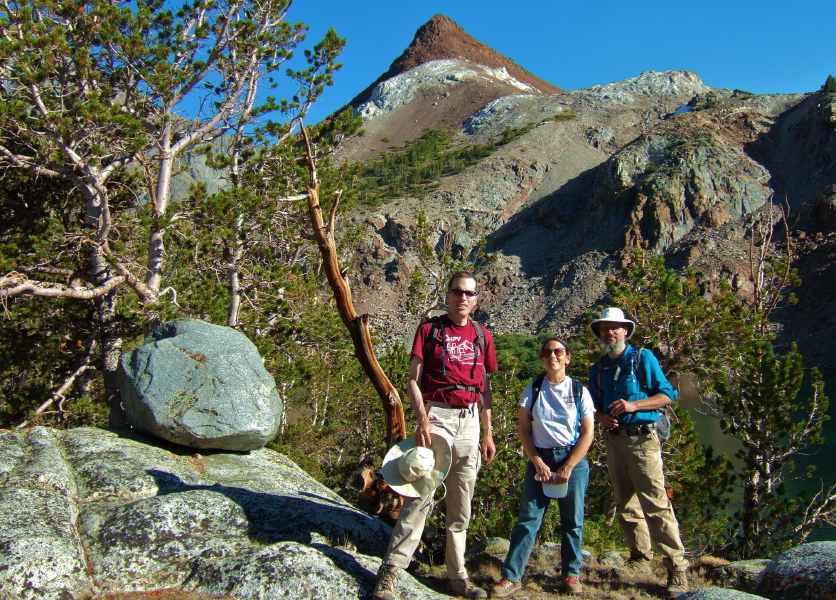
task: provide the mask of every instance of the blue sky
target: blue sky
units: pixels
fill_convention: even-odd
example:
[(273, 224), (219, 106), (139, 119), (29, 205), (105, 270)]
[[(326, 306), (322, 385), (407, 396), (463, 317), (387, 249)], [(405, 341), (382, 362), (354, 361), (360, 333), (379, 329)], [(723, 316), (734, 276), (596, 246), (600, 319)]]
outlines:
[(691, 3), (646, 0), (622, 1), (602, 0), (592, 3), (539, 0), (516, 2), (489, 0), (422, 0), (294, 0), (289, 16), (293, 22), (300, 20), (311, 26), (309, 40), (319, 40), (330, 26), (349, 42), (342, 56), (343, 69), (335, 76), (335, 86), (327, 91), (312, 115), (314, 122), (340, 107), (383, 73), (411, 42), (417, 29), (438, 12), (451, 18), (472, 36), (541, 78), (568, 91), (634, 77), (646, 70), (692, 70), (712, 87), (746, 90), (758, 94), (818, 91), (829, 73), (836, 74), (836, 0), (808, 0), (797, 2), (766, 0), (707, 0)]

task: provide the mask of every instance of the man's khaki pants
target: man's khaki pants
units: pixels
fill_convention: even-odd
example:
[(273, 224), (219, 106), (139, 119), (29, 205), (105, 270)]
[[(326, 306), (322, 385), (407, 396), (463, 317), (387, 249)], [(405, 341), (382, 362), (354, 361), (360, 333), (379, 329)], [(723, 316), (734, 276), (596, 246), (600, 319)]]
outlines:
[(650, 558), (652, 554), (651, 540), (657, 544), (666, 568), (670, 571), (681, 571), (687, 569), (688, 563), (684, 557), (684, 548), (680, 537), (678, 524), (671, 503), (666, 494), (660, 444), (655, 434), (652, 430), (650, 433), (633, 436), (620, 436), (609, 432), (605, 433), (606, 441), (608, 470), (619, 509), (618, 517), (630, 549)]
[[(471, 502), (481, 461), (479, 442), (479, 414), (478, 403), (466, 408), (449, 408), (442, 404), (431, 402), (426, 405), (432, 432), (446, 439), (452, 449), (452, 461), (450, 470), (445, 480), (446, 492), (446, 565), (449, 579), (467, 579), (464, 557), (466, 546), (466, 536), (471, 513)], [(419, 543), (426, 519), (432, 505), (431, 498), (406, 498), (382, 563), (402, 568), (407, 568)]]

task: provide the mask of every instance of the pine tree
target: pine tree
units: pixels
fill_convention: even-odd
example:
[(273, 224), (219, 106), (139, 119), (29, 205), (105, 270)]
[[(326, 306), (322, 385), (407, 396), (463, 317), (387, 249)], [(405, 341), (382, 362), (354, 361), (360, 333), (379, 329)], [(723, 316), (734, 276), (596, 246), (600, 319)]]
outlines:
[[(69, 218), (65, 236), (56, 236), (45, 260), (23, 255), (15, 272), (5, 271), (0, 278), (0, 300), (25, 295), (43, 298), (60, 297), (93, 304), (99, 363), (113, 426), (125, 423), (118, 398), (115, 375), (123, 344), (125, 304), (132, 304), (131, 321), (154, 325), (189, 285), (177, 288), (170, 285), (166, 242), (183, 217), (171, 203), (171, 181), (183, 153), (226, 133), (232, 135), (241, 150), (255, 125), (262, 125), (261, 134), (278, 140), (291, 138), (339, 65), (334, 61), (344, 43), (332, 31), (306, 55), (310, 65), (298, 72), (284, 67), (305, 38), (306, 26), (287, 22), (288, 0), (197, 2), (172, 10), (164, 2), (117, 3), (95, 0), (72, 7), (38, 0), (31, 2), (6, 2), (0, 18), (0, 168), (6, 173), (17, 171), (65, 182), (75, 191), (61, 209)], [(265, 96), (258, 91), (273, 83), (276, 74), (285, 72), (290, 90), (287, 101)], [(80, 285), (66, 285), (65, 270), (87, 274), (72, 281)], [(274, 111), (281, 115), (281, 124), (262, 121)], [(84, 224), (83, 235), (75, 232), (79, 218)], [(25, 231), (23, 222), (12, 225)]]
[[(662, 256), (644, 257), (640, 252), (634, 256), (634, 266), (626, 269), (620, 279), (610, 283), (612, 305), (620, 306), (639, 323), (632, 343), (653, 348), (662, 354), (664, 367), (672, 372), (698, 375), (706, 408), (719, 420), (725, 432), (741, 441), (743, 448), (736, 456), (741, 466), (735, 468), (735, 477), (743, 492), (743, 508), (735, 514), (723, 541), (714, 537), (711, 541), (737, 557), (746, 558), (767, 555), (804, 541), (815, 528), (836, 515), (836, 486), (822, 489), (816, 497), (808, 498), (804, 492), (791, 496), (785, 486), (794, 471), (793, 456), (822, 441), (822, 426), (827, 417), (828, 402), (819, 371), (812, 369), (812, 396), (802, 401), (798, 396), (804, 374), (803, 360), (795, 347), (781, 357), (773, 349), (774, 329), (769, 317), (774, 308), (795, 298), (786, 291), (800, 282), (791, 265), (791, 245), (776, 253), (772, 239), (773, 225), (787, 220), (766, 212), (754, 220), (750, 234), (751, 280), (756, 290), (749, 305), (735, 297), (728, 282), (722, 282), (719, 292), (710, 297), (701, 294), (697, 274), (691, 271), (683, 275), (665, 268)], [(698, 484), (693, 490), (699, 497), (685, 497), (679, 502), (702, 507), (719, 495), (721, 504), (728, 501), (728, 483), (717, 478), (710, 467), (717, 459), (695, 446), (682, 450), (681, 457), (688, 462), (697, 456), (697, 470), (681, 469), (688, 485), (700, 483), (691, 476), (698, 471), (706, 476), (701, 493)], [(717, 525), (707, 518), (704, 525)]]

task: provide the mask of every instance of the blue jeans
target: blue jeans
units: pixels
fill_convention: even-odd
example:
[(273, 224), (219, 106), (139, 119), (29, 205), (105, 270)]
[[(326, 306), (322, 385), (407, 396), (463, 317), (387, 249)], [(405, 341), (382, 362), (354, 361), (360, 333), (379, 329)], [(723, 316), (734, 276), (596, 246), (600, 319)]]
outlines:
[[(502, 573), (502, 578), (516, 582), (520, 582), (530, 556), (536, 536), (542, 525), (543, 519), (551, 499), (543, 493), (541, 483), (535, 480), (536, 471), (532, 462), (529, 461), (523, 481), (518, 521), (512, 531), (509, 551), (504, 562)], [(585, 457), (573, 469), (569, 479), (567, 496), (557, 499), (560, 513), (561, 541), (561, 572), (563, 577), (579, 577), (582, 560), (582, 531), (584, 515), (584, 498), (589, 478), (589, 467)], [(540, 456), (553, 472), (568, 458), (573, 447), (550, 449), (539, 449)]]

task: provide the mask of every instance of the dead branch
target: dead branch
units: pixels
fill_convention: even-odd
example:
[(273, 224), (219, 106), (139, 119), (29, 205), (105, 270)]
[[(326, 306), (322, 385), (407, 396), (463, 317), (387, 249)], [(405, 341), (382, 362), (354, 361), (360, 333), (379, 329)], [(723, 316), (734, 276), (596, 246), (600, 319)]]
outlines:
[(337, 251), (333, 233), (334, 209), (331, 213), (331, 222), (327, 228), (323, 221), (322, 210), (319, 200), (319, 187), (310, 139), (303, 125), (301, 129), (305, 142), (307, 163), (309, 168), (310, 186), (307, 191), (310, 219), (323, 261), (323, 266), (330, 286), (334, 294), (340, 316), (351, 336), (356, 356), (382, 401), (386, 422), (387, 448), (406, 438), (403, 406), (398, 393), (380, 366), (375, 356), (368, 328), (368, 315), (358, 316), (354, 308), (349, 288), (339, 268)]
[[(35, 410), (34, 416), (38, 416), (42, 414), (54, 403), (58, 400), (59, 406), (59, 412), (63, 412), (63, 402), (66, 400), (65, 395), (72, 386), (77, 378), (85, 371), (89, 369), (96, 343), (95, 338), (90, 340), (83, 360), (81, 364), (64, 382), (56, 391), (52, 392), (51, 397), (47, 400)], [(28, 425), (30, 421), (24, 421), (14, 428), (21, 429)]]
[(47, 297), (65, 297), (88, 300), (104, 295), (125, 281), (125, 277), (121, 276), (113, 277), (95, 288), (77, 289), (58, 284), (35, 281), (27, 279), (10, 287), (2, 287), (3, 283), (12, 282), (12, 277), (7, 276), (0, 279), (0, 300), (13, 296), (28, 295)]

